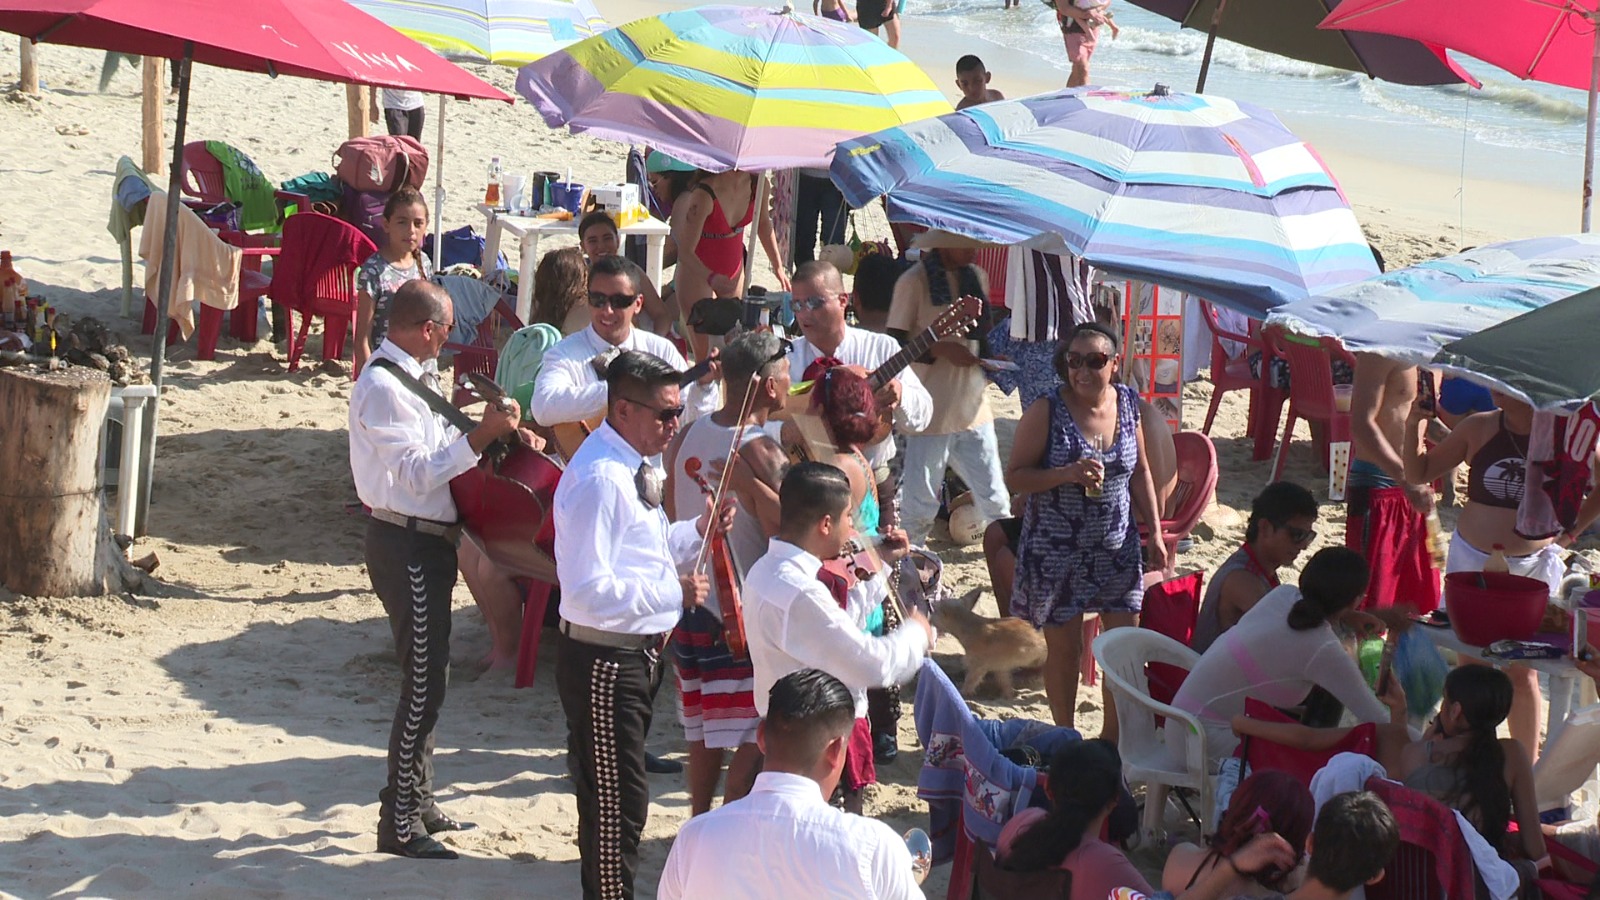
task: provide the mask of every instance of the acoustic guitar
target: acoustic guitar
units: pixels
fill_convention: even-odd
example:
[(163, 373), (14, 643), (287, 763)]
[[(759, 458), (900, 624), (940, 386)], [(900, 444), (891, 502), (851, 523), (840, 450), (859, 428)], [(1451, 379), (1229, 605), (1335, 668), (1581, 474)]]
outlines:
[[(866, 376), (870, 388), (875, 393), (897, 376), (914, 361), (921, 359), (934, 344), (941, 340), (964, 336), (981, 321), (986, 311), (984, 299), (972, 296), (963, 296), (953, 302), (933, 323), (906, 342), (902, 349), (887, 359)], [(792, 460), (799, 461), (813, 458), (808, 449), (799, 444), (791, 444), (788, 449)], [(808, 396), (816, 384), (814, 380), (795, 385), (790, 392), (791, 396)], [(871, 442), (875, 444), (887, 436), (893, 426), (887, 414)], [(805, 413), (798, 410), (791, 412), (791, 417), (797, 419)]]
[[(591, 418), (548, 426), (552, 444), (562, 458), (569, 461), (585, 439), (597, 429), (604, 420), (606, 414), (603, 412)], [(679, 381), (680, 390), (686, 388), (697, 381), (708, 372), (714, 359), (709, 358), (696, 364), (681, 374)]]

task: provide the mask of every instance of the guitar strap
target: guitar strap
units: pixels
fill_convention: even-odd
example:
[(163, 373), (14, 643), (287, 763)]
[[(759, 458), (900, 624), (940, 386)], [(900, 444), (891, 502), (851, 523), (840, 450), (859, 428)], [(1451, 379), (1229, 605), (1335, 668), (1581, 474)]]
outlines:
[(380, 356), (370, 359), (368, 364), (386, 370), (405, 387), (424, 401), (431, 409), (464, 434), (469, 432), (477, 425), (471, 418), (413, 376), (392, 360)]

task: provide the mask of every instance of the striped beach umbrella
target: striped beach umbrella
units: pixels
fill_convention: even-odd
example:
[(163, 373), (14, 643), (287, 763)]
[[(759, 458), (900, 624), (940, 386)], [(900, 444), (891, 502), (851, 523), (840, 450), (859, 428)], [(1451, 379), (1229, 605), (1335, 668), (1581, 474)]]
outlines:
[[(1428, 365), (1444, 346), (1593, 287), (1600, 287), (1600, 235), (1582, 234), (1512, 241), (1479, 247), (1467, 252), (1425, 262), (1301, 300), (1275, 310), (1266, 322), (1303, 335), (1337, 337), (1349, 350), (1373, 353), (1411, 365)], [(1587, 338), (1592, 329), (1586, 329), (1579, 337)]]
[(590, 0), (352, 0), (353, 4), (450, 59), (487, 62), (500, 65), (521, 66), (602, 31), (609, 27)]
[(640, 19), (575, 44), (521, 69), (516, 87), (550, 125), (619, 141), (645, 143), (707, 171), (754, 171), (825, 165), (836, 143), (847, 138), (948, 112), (952, 107), (926, 74), (907, 58), (857, 26), (783, 10), (709, 5)]
[(1080, 256), (1100, 269), (1181, 290), (1259, 318), (1279, 305), (1378, 273), (1367, 243), (1335, 180), (1315, 152), (1264, 109), (1208, 95), (1081, 88), (989, 104), (843, 142), (834, 157), (830, 173), (850, 204), (857, 207), (887, 193), (890, 218), (976, 239)]

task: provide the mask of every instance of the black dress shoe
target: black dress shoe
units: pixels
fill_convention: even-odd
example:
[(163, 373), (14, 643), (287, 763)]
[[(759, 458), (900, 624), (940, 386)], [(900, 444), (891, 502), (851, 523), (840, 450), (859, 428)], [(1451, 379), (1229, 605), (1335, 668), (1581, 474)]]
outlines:
[(378, 847), (379, 852), (415, 859), (459, 859), (458, 854), (429, 835), (421, 835), (404, 842), (395, 841), (391, 842), (380, 841)]
[(876, 764), (885, 765), (891, 764), (898, 756), (897, 735), (891, 732), (879, 732), (873, 736), (874, 760)]
[(645, 770), (651, 774), (674, 774), (681, 773), (685, 767), (681, 762), (661, 758), (647, 752), (645, 752)]
[(423, 824), (428, 834), (430, 835), (446, 832), (459, 832), (472, 830), (477, 827), (475, 823), (456, 820), (442, 812), (432, 817), (423, 817)]

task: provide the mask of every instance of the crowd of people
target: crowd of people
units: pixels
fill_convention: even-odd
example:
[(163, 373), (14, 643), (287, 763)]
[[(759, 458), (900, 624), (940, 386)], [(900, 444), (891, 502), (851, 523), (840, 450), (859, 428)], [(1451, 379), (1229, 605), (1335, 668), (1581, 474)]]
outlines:
[[(557, 691), (565, 714), (585, 897), (633, 897), (652, 774), (674, 768), (644, 752), (657, 695), (671, 662), (688, 759), (690, 813), (662, 875), (659, 896), (917, 896), (909, 850), (887, 827), (860, 817), (863, 790), (897, 751), (898, 687), (914, 676), (936, 639), (927, 617), (891, 592), (887, 570), (910, 549), (930, 542), (951, 470), (971, 489), (1001, 610), (1041, 629), (1048, 652), (1043, 679), (1053, 725), (1075, 727), (1085, 615), (1109, 629), (1137, 624), (1148, 573), (1173, 569), (1159, 526), (1176, 476), (1170, 431), (1122, 378), (1121, 330), (1096, 321), (1078, 323), (1056, 344), (1005, 349), (1035, 359), (1012, 375), (1026, 405), (1003, 463), (988, 402), (991, 319), (985, 278), (969, 248), (928, 248), (897, 280), (875, 331), (850, 322), (859, 308), (833, 263), (811, 259), (787, 276), (797, 333), (792, 340), (764, 330), (699, 333), (687, 357), (672, 335), (704, 300), (745, 295), (744, 228), (770, 229), (755, 180), (736, 172), (701, 179), (658, 163), (650, 172), (672, 199), (676, 277), (663, 292), (623, 255), (615, 222), (603, 215), (579, 222), (579, 247), (552, 250), (538, 263), (531, 325), (549, 335), (534, 380), (459, 428), (440, 413), (439, 355), (456, 322), (450, 295), (426, 278), (427, 204), (413, 191), (397, 191), (384, 212), (388, 244), (362, 266), (349, 452), (357, 494), (370, 511), (365, 554), (372, 583), (391, 620), (401, 676), (377, 831), (380, 851), (421, 859), (455, 858), (439, 835), (466, 828), (434, 802), (432, 746), (448, 678), (451, 593), (460, 572), (489, 620), (493, 663), (515, 661), (522, 588), (482, 544), (464, 539), (449, 483), (506, 439), (566, 457), (551, 503), (559, 594)], [(1417, 371), (1360, 355), (1354, 372), (1351, 495), (1344, 544), (1312, 554), (1292, 587), (1279, 581), (1316, 537), (1320, 512), (1313, 493), (1291, 482), (1272, 483), (1253, 500), (1242, 545), (1209, 576), (1192, 645), (1201, 654), (1171, 703), (1199, 720), (1215, 767), (1248, 735), (1313, 752), (1339, 745), (1353, 724), (1373, 731), (1373, 759), (1391, 779), (1457, 809), (1489, 845), (1530, 872), (1548, 859), (1531, 785), (1541, 714), (1532, 670), (1462, 666), (1448, 676), (1438, 715), (1419, 736), (1407, 726), (1407, 699), (1397, 678), (1373, 686), (1349, 650), (1350, 637), (1397, 633), (1439, 603), (1428, 484), (1468, 464), (1467, 500), (1448, 550), (1448, 571), (1482, 569), (1498, 547), (1511, 570), (1558, 585), (1560, 551), (1600, 516), (1600, 492), (1563, 503), (1560, 529), (1539, 540), (1520, 537), (1521, 472), (1535, 425), (1531, 409), (1504, 395), (1423, 443), (1435, 411), (1419, 400)], [(1381, 799), (1359, 791), (1312, 799), (1303, 784), (1268, 771), (1245, 778), (1205, 843), (1175, 847), (1155, 884), (1101, 836), (1125, 789), (1110, 695), (1100, 740), (1073, 741), (1050, 762), (1050, 806), (1013, 815), (994, 850), (1007, 869), (1071, 871), (1074, 898), (1163, 890), (1173, 897), (1337, 897), (1380, 878), (1400, 832)], [(975, 298), (986, 312), (971, 328), (910, 348), (954, 304)], [(981, 60), (959, 69), (964, 89), (991, 98)], [(1246, 715), (1249, 701), (1295, 712), (1296, 722), (1262, 722)], [(1168, 744), (1183, 744), (1185, 724), (1167, 719)]]

